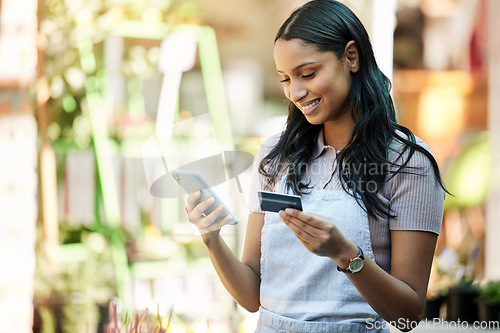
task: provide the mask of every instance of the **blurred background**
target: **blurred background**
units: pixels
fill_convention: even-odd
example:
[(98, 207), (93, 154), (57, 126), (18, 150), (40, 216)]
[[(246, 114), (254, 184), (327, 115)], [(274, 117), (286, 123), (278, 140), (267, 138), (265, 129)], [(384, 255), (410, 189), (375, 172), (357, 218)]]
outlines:
[[(122, 325), (122, 332), (149, 332), (161, 328), (168, 332), (253, 332), (257, 316), (237, 307), (216, 276), (197, 232), (188, 222), (184, 209), (185, 195), (175, 183), (164, 182), (171, 169), (193, 164), (224, 163), (215, 189), (239, 219), (239, 224), (223, 228), (224, 239), (239, 257), (246, 225), (246, 198), (252, 170), (252, 161), (263, 139), (283, 129), (287, 108), (272, 58), (274, 34), (292, 10), (306, 1), (294, 0), (239, 1), (223, 0), (0, 0), (0, 332), (119, 332), (110, 328)], [(425, 317), (498, 324), (500, 313), (500, 242), (500, 199), (498, 191), (500, 128), (500, 45), (499, 0), (343, 0), (358, 15), (369, 31), (379, 65), (392, 82), (398, 119), (431, 147), (451, 195), (445, 200), (445, 213), (429, 287)], [(143, 331), (129, 326), (135, 321), (142, 324)]]

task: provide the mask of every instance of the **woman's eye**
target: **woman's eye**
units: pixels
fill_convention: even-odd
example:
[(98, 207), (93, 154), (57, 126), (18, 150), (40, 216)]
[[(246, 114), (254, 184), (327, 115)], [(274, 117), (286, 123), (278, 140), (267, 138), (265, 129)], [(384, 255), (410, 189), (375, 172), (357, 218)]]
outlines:
[[(302, 75), (301, 78), (311, 78), (315, 76), (316, 72), (312, 72), (312, 73), (306, 75)], [(290, 81), (290, 78), (284, 78), (279, 81), (282, 83), (284, 83)]]

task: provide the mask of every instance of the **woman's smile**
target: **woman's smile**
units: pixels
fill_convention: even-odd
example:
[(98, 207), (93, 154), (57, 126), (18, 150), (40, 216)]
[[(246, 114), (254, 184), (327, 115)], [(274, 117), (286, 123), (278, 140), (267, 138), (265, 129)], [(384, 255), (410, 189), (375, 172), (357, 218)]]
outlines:
[(303, 114), (307, 116), (312, 114), (319, 108), (320, 98), (316, 99), (314, 99), (314, 100), (303, 103), (301, 103), (297, 105), (299, 108), (303, 113)]

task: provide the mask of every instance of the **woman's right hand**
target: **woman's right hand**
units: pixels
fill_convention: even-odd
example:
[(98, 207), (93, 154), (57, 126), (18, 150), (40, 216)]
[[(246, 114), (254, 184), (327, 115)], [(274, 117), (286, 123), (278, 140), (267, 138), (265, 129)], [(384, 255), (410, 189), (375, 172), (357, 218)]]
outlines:
[(202, 213), (216, 201), (212, 196), (197, 204), (197, 202), (201, 194), (201, 191), (196, 191), (188, 196), (185, 209), (187, 213), (190, 222), (196, 226), (200, 233), (205, 244), (207, 244), (209, 240), (219, 235), (220, 229), (230, 221), (231, 217), (229, 215), (222, 219), (216, 219), (224, 212), (225, 208), (222, 204), (211, 213), (206, 216)]

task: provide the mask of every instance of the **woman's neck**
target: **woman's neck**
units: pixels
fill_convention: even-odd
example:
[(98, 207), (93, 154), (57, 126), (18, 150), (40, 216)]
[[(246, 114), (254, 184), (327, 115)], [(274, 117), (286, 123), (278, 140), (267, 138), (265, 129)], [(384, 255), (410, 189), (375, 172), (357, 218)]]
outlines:
[(325, 144), (329, 145), (338, 151), (343, 149), (347, 144), (351, 138), (355, 124), (349, 112), (348, 117), (346, 117), (333, 121), (326, 122), (324, 125), (324, 132), (323, 130)]

